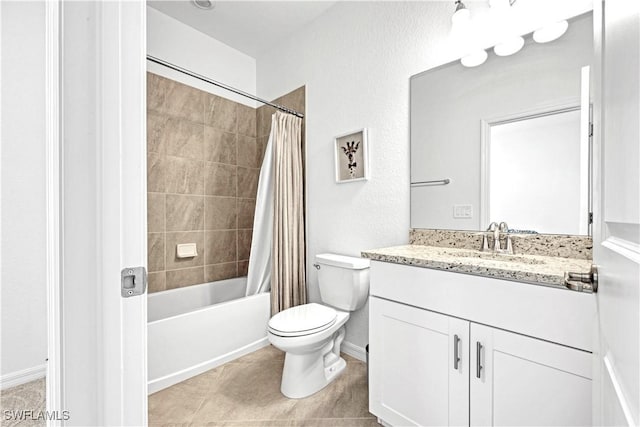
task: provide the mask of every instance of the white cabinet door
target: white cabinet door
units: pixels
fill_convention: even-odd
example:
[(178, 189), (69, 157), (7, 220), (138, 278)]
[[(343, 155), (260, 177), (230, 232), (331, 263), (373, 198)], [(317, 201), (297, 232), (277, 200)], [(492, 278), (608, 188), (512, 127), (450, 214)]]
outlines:
[(560, 425), (564, 426), (577, 425), (582, 426), (591, 425), (591, 372), (592, 366), (591, 353), (485, 326), (471, 323), (470, 425), (532, 425), (541, 426)]
[(370, 297), (370, 411), (386, 423), (393, 425), (418, 425), (422, 426), (439, 425), (468, 425), (469, 361), (469, 322), (406, 305)]

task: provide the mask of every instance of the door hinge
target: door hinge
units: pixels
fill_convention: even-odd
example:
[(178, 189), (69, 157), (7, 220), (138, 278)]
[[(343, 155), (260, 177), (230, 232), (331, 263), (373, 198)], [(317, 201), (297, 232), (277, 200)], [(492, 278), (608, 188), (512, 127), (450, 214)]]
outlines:
[(128, 267), (121, 270), (121, 297), (128, 297), (145, 294), (147, 282), (147, 275), (145, 267)]
[(593, 224), (593, 212), (591, 212), (590, 211), (589, 216), (588, 218), (589, 224)]
[(589, 124), (589, 135), (587, 136), (592, 137), (593, 137), (594, 129), (593, 121), (592, 123), (591, 121)]

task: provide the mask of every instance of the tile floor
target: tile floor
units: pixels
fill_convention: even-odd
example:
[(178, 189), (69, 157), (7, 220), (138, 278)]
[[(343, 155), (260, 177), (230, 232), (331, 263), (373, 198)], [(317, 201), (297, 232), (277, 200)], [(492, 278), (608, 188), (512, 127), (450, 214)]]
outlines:
[(346, 355), (347, 367), (342, 375), (323, 390), (305, 399), (289, 399), (280, 394), (280, 383), (285, 353), (269, 346), (149, 396), (149, 426), (167, 425), (200, 426), (327, 426), (378, 426), (375, 417), (368, 412), (368, 388), (366, 372), (366, 364)]
[(45, 400), (46, 396), (45, 387), (45, 379), (43, 378), (4, 390), (0, 394), (1, 419), (0, 424), (2, 427), (25, 426), (46, 426), (45, 420), (7, 420), (4, 411), (10, 411), (31, 410), (35, 414), (46, 410)]

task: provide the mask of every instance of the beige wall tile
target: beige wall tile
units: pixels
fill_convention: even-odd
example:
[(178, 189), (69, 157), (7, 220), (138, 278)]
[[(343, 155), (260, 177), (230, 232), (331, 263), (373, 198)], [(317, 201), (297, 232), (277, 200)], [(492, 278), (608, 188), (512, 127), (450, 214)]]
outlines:
[(205, 196), (205, 230), (220, 230), (237, 229), (237, 199), (234, 197)]
[(152, 192), (165, 192), (165, 156), (154, 152), (149, 152), (147, 155), (147, 191)]
[(248, 260), (246, 261), (239, 261), (238, 264), (238, 276), (240, 277), (247, 276), (248, 272), (248, 268), (249, 262)]
[(257, 139), (256, 143), (257, 142), (259, 153), (259, 159), (258, 163), (259, 167), (261, 167), (265, 154), (268, 143), (269, 136), (263, 136), (258, 138)]
[(289, 108), (301, 113), (305, 113), (305, 87), (303, 86), (281, 97), (280, 100), (281, 105)]
[(213, 162), (232, 164), (236, 164), (236, 143), (237, 135), (234, 133), (226, 132), (213, 128), (209, 126), (205, 126), (204, 130), (205, 140), (205, 160)]
[(184, 119), (176, 118), (169, 118), (164, 123), (162, 130), (162, 138), (166, 140), (163, 144), (166, 148), (167, 155), (203, 160), (204, 150), (204, 125), (201, 123), (195, 123)]
[(215, 128), (228, 132), (237, 133), (237, 113), (239, 104), (230, 100), (211, 94), (206, 94), (205, 107), (205, 123)]
[[(200, 231), (196, 232), (167, 232), (166, 235), (165, 261), (167, 270), (171, 270), (204, 265), (205, 252), (204, 239), (204, 232)], [(193, 258), (177, 258), (177, 244), (182, 244), (185, 243), (196, 243), (198, 255)]]
[(239, 198), (237, 203), (238, 209), (238, 228), (253, 228), (254, 217), (256, 204), (256, 199), (251, 199)]
[(205, 282), (210, 282), (227, 279), (231, 278), (238, 277), (237, 268), (237, 263), (233, 262), (232, 263), (228, 263), (209, 265), (205, 265)]
[(147, 85), (147, 109), (156, 112), (167, 114), (176, 117), (184, 118), (197, 123), (203, 123), (204, 113), (203, 107), (204, 107), (205, 92), (199, 90), (175, 81), (149, 73), (148, 72)]
[(159, 272), (148, 273), (148, 293), (151, 293), (163, 291), (166, 289), (166, 273), (163, 271)]
[(238, 107), (238, 134), (247, 136), (252, 137), (256, 137), (257, 133), (257, 116), (256, 109), (245, 105), (239, 104)]
[(161, 84), (162, 80), (162, 77), (152, 73), (147, 72), (147, 111), (155, 111), (159, 110), (165, 101), (165, 86)]
[(235, 262), (237, 258), (237, 234), (236, 230), (221, 230), (217, 231), (205, 231), (205, 264), (217, 264), (231, 262)]
[(166, 156), (165, 163), (165, 191), (168, 193), (191, 194), (204, 194), (204, 162), (178, 157)]
[(237, 192), (236, 188), (237, 184), (237, 175), (236, 166), (219, 163), (214, 163), (206, 162), (205, 167), (205, 195), (228, 196), (236, 196)]
[(238, 136), (237, 151), (237, 165), (253, 168), (260, 168), (261, 166), (262, 154), (257, 142), (256, 138), (240, 135)]
[(166, 231), (179, 231), (204, 230), (204, 196), (194, 196), (166, 194)]
[(259, 174), (260, 170), (251, 168), (239, 167), (238, 166), (237, 171), (238, 176), (237, 179), (238, 197), (249, 198), (255, 198), (257, 193), (257, 189)]
[(165, 232), (165, 193), (147, 193), (147, 232)]
[(166, 271), (166, 289), (170, 289), (194, 285), (200, 284), (204, 283), (204, 267), (199, 267), (176, 270)]
[(166, 138), (163, 137), (162, 132), (165, 123), (169, 116), (159, 113), (151, 111), (147, 111), (147, 151), (165, 154), (166, 150), (165, 149)]
[(244, 230), (238, 230), (238, 260), (245, 260), (249, 259), (250, 252), (251, 248), (252, 234), (252, 230), (242, 229)]
[(165, 233), (148, 233), (147, 252), (148, 250), (148, 271), (151, 272), (161, 271), (165, 269)]
[(263, 105), (257, 109), (257, 137), (270, 135), (271, 125), (271, 121), (273, 113), (275, 113), (276, 109), (268, 105)]

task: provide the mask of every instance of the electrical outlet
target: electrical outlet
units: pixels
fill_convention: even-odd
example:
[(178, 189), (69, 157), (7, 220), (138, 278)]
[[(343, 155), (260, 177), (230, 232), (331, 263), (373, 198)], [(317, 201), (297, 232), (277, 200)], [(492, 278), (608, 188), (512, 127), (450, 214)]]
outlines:
[(469, 219), (473, 217), (473, 209), (472, 205), (468, 205), (466, 204), (464, 205), (453, 205), (453, 217), (457, 219)]

